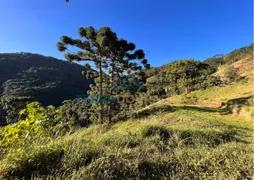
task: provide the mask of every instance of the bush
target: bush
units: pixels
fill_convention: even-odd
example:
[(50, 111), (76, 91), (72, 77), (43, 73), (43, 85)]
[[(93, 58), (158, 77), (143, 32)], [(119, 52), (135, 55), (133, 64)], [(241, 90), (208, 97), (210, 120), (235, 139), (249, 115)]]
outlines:
[(238, 69), (237, 69), (232, 66), (228, 66), (230, 67), (226, 68), (225, 73), (225, 79), (226, 83), (230, 83), (239, 81), (241, 78), (240, 73), (239, 75)]
[(64, 101), (63, 105), (59, 108), (62, 113), (62, 117), (65, 122), (70, 121), (72, 121), (72, 125), (75, 125), (83, 127), (87, 127), (92, 123), (90, 119), (89, 110), (89, 106), (83, 103), (79, 102), (78, 102), (75, 100), (67, 100), (69, 101)]
[(192, 104), (192, 105), (197, 103), (198, 101), (198, 97), (196, 96), (181, 96), (181, 98), (180, 103), (183, 104)]
[(0, 104), (7, 113), (6, 118), (8, 124), (18, 122), (19, 120), (19, 111), (20, 111), (26, 107), (26, 105), (32, 102), (33, 102), (33, 98), (26, 96), (11, 96), (5, 95), (1, 97), (0, 98)]
[(45, 143), (49, 142), (53, 138), (63, 135), (70, 131), (71, 127), (73, 126), (71, 122), (64, 118), (62, 112), (58, 109), (52, 106), (42, 107), (39, 102), (34, 102), (27, 105), (25, 109), (21, 110), (19, 113), (19, 120), (17, 123), (8, 125), (0, 129), (0, 148), (3, 155), (7, 156), (16, 152), (20, 150), (24, 146), (28, 146), (32, 143), (40, 142), (41, 143)]

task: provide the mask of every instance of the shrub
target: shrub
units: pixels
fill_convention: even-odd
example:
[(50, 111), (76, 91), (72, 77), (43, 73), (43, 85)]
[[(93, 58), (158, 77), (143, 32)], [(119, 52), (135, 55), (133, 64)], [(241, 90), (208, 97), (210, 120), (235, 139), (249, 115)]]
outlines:
[(20, 119), (17, 123), (8, 125), (4, 127), (0, 130), (0, 148), (3, 154), (7, 156), (12, 153), (19, 151), (23, 146), (27, 146), (32, 143), (41, 142), (45, 143), (50, 141), (52, 138), (56, 138), (60, 135), (63, 135), (70, 130), (70, 125), (69, 127), (68, 122), (63, 121), (62, 114), (58, 109), (52, 106), (42, 107), (39, 102), (34, 102), (27, 105), (25, 109), (21, 110), (19, 113), (19, 119)]
[(62, 117), (63, 121), (67, 122), (70, 121), (72, 122), (72, 125), (75, 125), (83, 127), (87, 127), (92, 123), (90, 119), (89, 110), (89, 106), (83, 103), (79, 102), (78, 102), (75, 100), (67, 100), (69, 101), (64, 101), (63, 105), (58, 109), (62, 112)]
[(198, 97), (196, 96), (181, 96), (181, 101), (180, 99), (181, 104), (192, 104), (192, 105), (197, 103), (198, 101)]
[(241, 78), (240, 74), (239, 74), (237, 69), (232, 66), (229, 66), (225, 71), (225, 79), (226, 83), (230, 83), (239, 81)]

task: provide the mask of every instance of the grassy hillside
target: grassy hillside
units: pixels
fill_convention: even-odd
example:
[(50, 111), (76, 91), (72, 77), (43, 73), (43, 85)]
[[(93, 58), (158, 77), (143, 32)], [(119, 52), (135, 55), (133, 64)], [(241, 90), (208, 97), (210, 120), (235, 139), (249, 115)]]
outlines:
[[(136, 112), (135, 118), (130, 119), (127, 121), (114, 124), (94, 125), (86, 129), (82, 129), (58, 139), (52, 139), (49, 143), (41, 142), (37, 142), (28, 147), (23, 147), (15, 153), (10, 154), (4, 159), (0, 160), (0, 173), (3, 178), (8, 178), (12, 179), (24, 177), (28, 179), (32, 178), (73, 179), (212, 179), (252, 179), (253, 165), (253, 159), (252, 124), (242, 117), (236, 116), (225, 109), (193, 106), (189, 104), (181, 105), (173, 104), (178, 102), (179, 97), (174, 97), (154, 104)], [(198, 91), (190, 94), (200, 96), (199, 106), (203, 105), (203, 100), (210, 102), (213, 100), (218, 103), (239, 97), (248, 96), (253, 94), (250, 81), (236, 83), (226, 87), (218, 87), (203, 91)]]
[[(198, 84), (202, 84), (201, 87), (192, 87), (192, 90), (204, 89), (209, 85), (205, 85), (212, 82), (211, 76), (220, 77), (224, 82), (225, 78), (225, 71), (232, 67), (243, 77), (248, 76), (253, 76), (253, 70), (254, 66), (253, 59), (253, 43), (248, 46), (242, 47), (231, 52), (225, 55), (219, 54), (216, 55), (203, 61), (204, 64), (209, 65), (197, 70), (197, 69), (193, 72), (199, 72), (198, 77), (202, 79), (201, 82), (195, 82)], [(147, 78), (147, 85), (148, 89), (158, 89), (168, 91), (173, 88), (174, 89), (172, 84), (174, 84), (173, 79), (169, 74), (172, 72), (172, 66), (181, 60), (175, 61), (165, 65), (147, 70), (145, 71)], [(179, 67), (176, 69), (180, 69), (183, 67)], [(185, 68), (189, 68), (187, 65)], [(175, 83), (179, 85), (179, 82)], [(180, 72), (178, 75), (180, 76)], [(178, 80), (180, 79), (178, 76)], [(214, 86), (214, 84), (211, 85)]]
[(254, 49), (254, 45), (253, 43), (248, 46), (242, 47), (233, 51), (226, 55), (224, 59), (225, 63), (230, 64), (231, 64), (247, 57), (248, 57), (252, 56), (253, 58)]
[[(196, 97), (197, 99), (192, 104), (203, 106), (212, 107), (220, 107), (223, 103), (227, 103), (228, 101), (232, 99), (244, 97), (248, 97), (254, 94), (253, 90), (253, 78), (249, 77), (249, 78), (231, 84), (227, 86), (222, 86), (212, 87), (206, 90), (195, 91), (188, 94), (188, 97), (191, 98)], [(184, 95), (180, 95), (178, 96), (174, 96), (170, 98), (163, 100), (169, 104), (182, 104), (182, 101), (184, 97)]]
[(223, 66), (219, 67), (219, 70), (213, 75), (220, 76), (222, 78), (226, 77), (225, 76), (225, 70), (228, 68), (233, 67), (238, 72), (240, 76), (244, 77), (246, 76), (250, 76), (252, 75), (253, 77), (254, 62), (254, 58), (251, 56), (248, 57), (244, 58), (232, 64), (228, 65), (221, 65)]
[(44, 179), (48, 178), (71, 179), (126, 179), (130, 178), (139, 179), (206, 179), (251, 179), (252, 175), (253, 162), (252, 125), (244, 120), (230, 115), (220, 117), (221, 111), (212, 109), (192, 107), (168, 106), (163, 105), (157, 107), (156, 111), (149, 109), (149, 114), (145, 113), (147, 117), (136, 119), (132, 119), (112, 125), (95, 125), (87, 129), (83, 129), (59, 139), (53, 140), (49, 143), (45, 144), (41, 142), (21, 149), (16, 154), (11, 154), (0, 162), (0, 174), (11, 179), (25, 177), (29, 179), (31, 176)]
[(202, 91), (196, 91), (192, 92), (185, 97), (185, 95), (180, 95), (169, 98), (156, 103), (154, 105), (166, 104), (167, 105), (175, 104), (180, 105), (187, 105), (185, 104), (201, 107), (222, 108), (226, 110), (230, 113), (232, 113), (251, 121), (252, 121), (254, 116), (253, 97), (254, 93), (253, 78), (254, 77), (250, 76), (249, 77), (238, 82), (233, 83), (227, 86), (219, 87), (212, 87), (206, 90)]
[[(236, 62), (231, 65), (243, 70), (239, 72), (241, 76), (246, 76), (239, 81), (211, 86), (207, 86), (205, 90), (198, 90), (164, 99), (148, 106), (131, 112), (131, 118), (103, 124), (93, 124), (87, 128), (82, 128), (72, 124), (72, 119), (65, 114), (61, 117), (61, 109), (50, 107), (44, 108), (35, 103), (34, 107), (30, 106), (27, 111), (23, 111), (23, 115), (28, 114), (25, 119), (14, 125), (10, 125), (5, 128), (0, 128), (0, 179), (86, 179), (165, 179), (206, 179), (210, 180), (219, 179), (245, 179), (249, 180), (253, 179), (253, 164), (254, 160), (253, 147), (253, 126), (252, 121), (254, 116), (253, 99), (254, 92), (252, 71), (244, 66), (249, 65), (252, 59), (244, 59)], [(169, 66), (165, 66), (161, 69), (153, 69), (148, 71), (152, 78), (161, 71), (166, 71)], [(52, 137), (44, 132), (53, 133)], [(61, 133), (55, 136), (54, 132)], [(223, 76), (222, 72), (217, 76)], [(57, 126), (50, 125), (57, 123)], [(73, 108), (74, 104), (69, 104)], [(216, 61), (215, 66), (219, 65)], [(80, 113), (84, 111), (79, 109)]]

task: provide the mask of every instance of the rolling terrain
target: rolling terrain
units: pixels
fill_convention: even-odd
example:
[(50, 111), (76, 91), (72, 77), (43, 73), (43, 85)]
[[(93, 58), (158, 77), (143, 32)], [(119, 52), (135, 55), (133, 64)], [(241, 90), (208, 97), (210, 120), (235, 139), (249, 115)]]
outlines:
[[(58, 139), (53, 140), (48, 143), (38, 142), (32, 146), (23, 148), (15, 154), (10, 155), (1, 161), (0, 172), (4, 177), (18, 178), (22, 177), (44, 179), (57, 177), (63, 179), (184, 179), (252, 179), (253, 169), (253, 127), (250, 119), (253, 115), (253, 77), (249, 75), (246, 79), (224, 86), (213, 87), (205, 90), (191, 92), (187, 97), (196, 97), (194, 101), (182, 101), (183, 95), (171, 97), (160, 101), (136, 112), (134, 117), (125, 121), (109, 124), (93, 125), (86, 129), (81, 129)], [(233, 112), (235, 108), (245, 109), (248, 114), (248, 118)]]

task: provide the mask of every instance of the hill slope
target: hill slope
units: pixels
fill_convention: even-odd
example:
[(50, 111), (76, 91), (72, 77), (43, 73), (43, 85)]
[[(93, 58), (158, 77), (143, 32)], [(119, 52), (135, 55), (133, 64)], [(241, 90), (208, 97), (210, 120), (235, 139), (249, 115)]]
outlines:
[[(48, 178), (73, 179), (186, 179), (252, 179), (253, 161), (252, 124), (241, 117), (232, 114), (226, 109), (203, 107), (199, 107), (189, 104), (181, 105), (173, 104), (172, 98), (154, 104), (142, 109), (136, 113), (136, 117), (124, 122), (119, 122), (115, 124), (94, 125), (86, 129), (81, 129), (73, 134), (67, 135), (59, 139), (53, 140), (49, 143), (38, 142), (29, 147), (24, 147), (17, 153), (11, 154), (0, 162), (0, 173), (3, 177), (14, 178), (28, 177), (28, 179), (32, 176), (44, 179)], [(216, 95), (218, 103), (224, 97), (224, 93), (215, 93), (219, 91), (225, 91), (230, 93), (225, 100), (232, 99), (244, 95), (252, 95), (253, 91), (249, 92), (251, 89), (248, 85), (251, 81), (246, 82), (239, 82), (228, 87), (216, 87), (216, 89), (194, 92), (192, 94), (197, 93), (202, 97), (207, 97), (212, 94)], [(242, 87), (247, 87), (245, 92), (239, 95), (236, 91), (241, 92)], [(177, 96), (174, 102), (177, 103)]]
[(236, 62), (227, 66), (223, 66), (220, 68), (219, 69), (214, 75), (219, 76), (223, 79), (225, 75), (225, 70), (228, 68), (233, 67), (238, 72), (240, 76), (245, 77), (245, 76), (249, 76), (253, 75), (254, 64), (254, 60), (253, 57), (249, 56), (251, 57), (242, 58), (244, 59), (239, 60)]
[(35, 144), (32, 146), (23, 148), (17, 153), (11, 155), (0, 163), (0, 173), (6, 177), (31, 177), (32, 173), (35, 177), (39, 177), (43, 179), (57, 177), (61, 179), (125, 179), (129, 178), (144, 179), (183, 179), (188, 177), (190, 179), (251, 179), (252, 173), (252, 128), (251, 124), (233, 116), (220, 117), (220, 112), (216, 110), (192, 107), (164, 107), (157, 108), (157, 112), (145, 118), (131, 120), (113, 125), (98, 125), (78, 131), (73, 134), (51, 142), (47, 144)]
[[(226, 55), (218, 54), (214, 56), (203, 61), (203, 63), (209, 65), (209, 71), (213, 71), (217, 73), (212, 74), (215, 75), (219, 76), (223, 78), (225, 69), (229, 67), (230, 66), (232, 66), (238, 70), (241, 76), (244, 76), (253, 75), (253, 71), (252, 73), (254, 67), (253, 58), (254, 51), (253, 46), (254, 44), (250, 44), (249, 46), (242, 47), (235, 50), (234, 50)], [(160, 81), (162, 81), (162, 79), (167, 79), (164, 77), (169, 71), (170, 73), (170, 66), (176, 62), (178, 61), (175, 61), (170, 63), (159, 67), (152, 68), (148, 70), (145, 71), (147, 78), (148, 83), (152, 83)], [(164, 81), (165, 81), (164, 84), (168, 84), (168, 80)]]
[(41, 55), (28, 53), (4, 53), (0, 55), (0, 70), (1, 74), (0, 83), (2, 95), (8, 96), (12, 95), (19, 96), (29, 96), (41, 102), (45, 105), (60, 105), (63, 101), (67, 99), (74, 98), (76, 94), (81, 93), (85, 93), (89, 89), (89, 85), (94, 82), (92, 80), (88, 80), (83, 76), (81, 75), (81, 71), (85, 71), (85, 68), (77, 64), (71, 64), (67, 62), (50, 57), (46, 57)]
[[(93, 125), (88, 128), (83, 128), (49, 141), (41, 140), (34, 142), (29, 146), (23, 146), (14, 153), (9, 153), (0, 158), (0, 178), (15, 179), (37, 179), (143, 179), (247, 179), (253, 179), (253, 125), (249, 120), (253, 119), (253, 94), (253, 77), (251, 73), (245, 79), (226, 85), (207, 88), (206, 90), (193, 91), (186, 96), (182, 95), (174, 96), (160, 101), (135, 112), (132, 118), (118, 123)], [(246, 64), (239, 61), (240, 67)]]
[[(50, 57), (46, 57), (41, 55), (28, 53), (4, 53), (0, 55), (0, 95), (0, 110), (2, 110), (2, 106), (7, 112), (7, 122), (15, 122), (17, 119), (17, 113), (24, 108), (27, 103), (33, 101), (38, 101), (44, 105), (53, 105), (57, 106), (61, 105), (64, 100), (73, 99), (78, 94), (85, 94), (89, 88), (89, 85), (94, 81), (91, 79), (86, 79), (81, 73), (82, 71), (86, 71), (85, 67), (77, 64), (72, 64), (68, 62), (60, 60)], [(5, 123), (2, 117), (1, 124), (5, 124)]]

